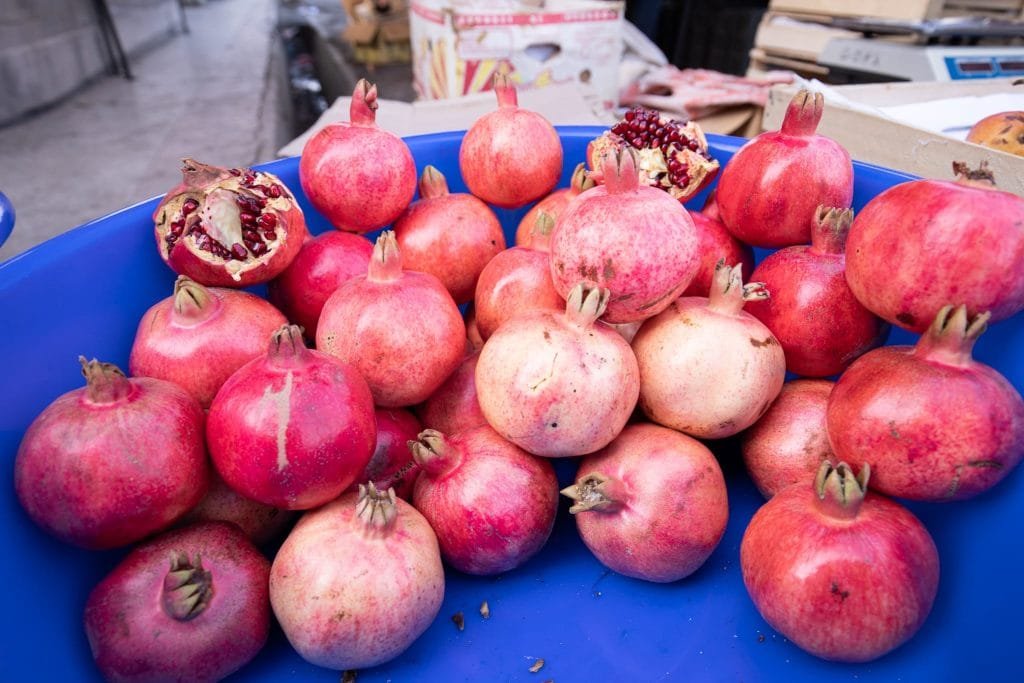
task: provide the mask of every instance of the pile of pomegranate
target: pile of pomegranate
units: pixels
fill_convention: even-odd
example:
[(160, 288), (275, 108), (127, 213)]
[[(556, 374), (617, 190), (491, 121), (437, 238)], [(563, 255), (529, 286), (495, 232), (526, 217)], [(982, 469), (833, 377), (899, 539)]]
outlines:
[[(65, 542), (92, 549), (134, 547), (88, 597), (83, 627), (97, 665), (109, 680), (218, 680), (244, 667), (265, 644), (274, 619), (302, 658), (337, 671), (372, 667), (398, 657), (439, 617), (447, 570), (485, 576), (529, 569), (566, 506), (586, 547), (610, 570), (639, 580), (675, 583), (700, 570), (723, 537), (730, 511), (719, 443), (736, 436), (750, 477), (767, 500), (746, 528), (738, 556), (749, 597), (768, 624), (799, 647), (823, 659), (862, 663), (882, 656), (910, 639), (926, 620), (940, 586), (938, 552), (927, 529), (899, 500), (947, 502), (983, 495), (1008, 475), (1024, 455), (1024, 400), (1008, 380), (970, 354), (985, 327), (1024, 309), (1024, 199), (998, 190), (987, 170), (956, 167), (957, 181), (912, 180), (879, 194), (853, 216), (853, 164), (841, 145), (816, 133), (823, 98), (803, 90), (793, 99), (780, 130), (752, 138), (721, 170), (716, 193), (701, 213), (683, 205), (720, 172), (700, 128), (636, 108), (590, 145), (586, 159), (564, 159), (558, 134), (541, 115), (518, 106), (513, 82), (500, 75), (493, 86), (500, 106), (467, 131), (457, 161), (469, 193), (451, 192), (443, 174), (427, 165), (420, 179), (406, 142), (376, 125), (377, 88), (360, 80), (348, 123), (328, 125), (309, 140), (300, 162), (301, 190), (337, 230), (312, 237), (293, 191), (268, 172), (185, 161), (182, 180), (154, 212), (155, 247), (179, 279), (139, 322), (127, 369), (81, 357), (85, 385), (54, 400), (27, 429), (15, 461), (16, 494), (37, 526)], [(509, 249), (493, 209), (531, 205)], [(914, 346), (883, 346), (892, 324), (922, 334)], [(553, 462), (565, 457), (578, 471), (560, 487)], [(566, 161), (576, 168), (570, 188), (554, 189)], [(753, 246), (779, 248), (753, 268)]]

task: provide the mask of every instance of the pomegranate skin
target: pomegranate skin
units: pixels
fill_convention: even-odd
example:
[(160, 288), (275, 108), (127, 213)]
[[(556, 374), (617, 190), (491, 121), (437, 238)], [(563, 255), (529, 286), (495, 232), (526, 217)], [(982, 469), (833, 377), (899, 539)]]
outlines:
[(516, 90), (508, 74), (495, 74), (494, 86), (499, 108), (477, 119), (465, 134), (459, 150), (459, 165), (463, 180), (472, 194), (489, 203), (502, 208), (517, 208), (547, 195), (554, 189), (562, 172), (563, 152), (560, 138), (556, 130), (541, 114), (518, 107)]
[(304, 243), (294, 260), (278, 277), (267, 284), (268, 300), (286, 315), (289, 321), (302, 326), (306, 337), (315, 340), (317, 324), (324, 304), (336, 288), (352, 277), (365, 276), (373, 246), (366, 238), (355, 234), (333, 231), (318, 235)]
[(203, 443), (203, 412), (198, 403), (181, 388), (167, 381), (149, 378), (127, 378), (114, 365), (80, 359), (88, 386), (64, 393), (40, 413), (25, 432), (14, 462), (14, 485), (19, 502), (37, 525), (66, 543), (97, 550), (128, 545), (170, 525), (198, 503), (207, 491), (210, 473)]
[(651, 424), (632, 424), (605, 448), (581, 460), (574, 485), (564, 490), (564, 494), (578, 501), (572, 509), (581, 538), (602, 564), (621, 574), (635, 578), (662, 583), (680, 580), (700, 568), (718, 545), (724, 533), (728, 518), (727, 490), (721, 470), (712, 452), (697, 440), (669, 429)]
[(302, 151), (299, 167), (300, 185), (312, 204), (337, 229), (350, 232), (365, 233), (391, 224), (411, 202), (416, 189), (416, 167), (409, 148), (401, 138), (376, 126), (375, 113), (378, 106), (376, 86), (361, 78), (355, 88), (350, 110), (350, 122), (327, 125), (308, 140)]
[(363, 472), (347, 490), (356, 493), (359, 485), (372, 481), (381, 491), (393, 487), (397, 496), (407, 501), (411, 500), (417, 472), (407, 443), (416, 439), (422, 428), (420, 421), (409, 410), (377, 408), (375, 414), (377, 429), (376, 445), (372, 457)]
[(851, 290), (864, 306), (888, 322), (919, 333), (928, 327), (941, 307), (949, 303), (966, 305), (970, 316), (989, 311), (994, 322), (1008, 318), (1024, 308), (1024, 218), (1024, 199), (995, 189), (984, 175), (973, 181), (971, 172), (954, 164), (961, 181), (916, 180), (896, 185), (875, 196), (858, 214), (851, 227), (846, 249), (846, 278)]
[[(557, 189), (536, 203), (524, 216), (517, 227), (515, 238), (515, 246), (524, 246), (539, 249), (533, 243), (532, 233), (541, 213), (546, 213), (554, 223), (571, 201), (581, 193), (594, 187), (595, 183), (588, 175), (585, 163), (580, 163), (575, 168), (568, 188)], [(545, 239), (545, 251), (547, 250)]]
[[(85, 606), (85, 629), (95, 661), (108, 681), (180, 681), (217, 682), (243, 667), (257, 655), (266, 643), (270, 628), (270, 607), (268, 586), (270, 563), (235, 525), (222, 522), (205, 522), (166, 533), (135, 548), (91, 593)], [(205, 607), (188, 618), (177, 619), (161, 602), (167, 592), (164, 584), (174, 558), (182, 555), (190, 561), (201, 558), (201, 568), (209, 573), (212, 589)]]
[(966, 136), (966, 141), (1018, 156), (1024, 156), (1024, 110), (1016, 110), (996, 113), (985, 117), (976, 122)]
[(280, 537), (284, 531), (295, 519), (295, 513), (287, 511), (249, 499), (234, 490), (213, 469), (210, 485), (207, 493), (197, 505), (178, 521), (175, 527), (182, 527), (201, 522), (227, 522), (238, 526), (252, 542), (258, 546), (262, 546)]
[(986, 316), (975, 317), (969, 326), (964, 308), (945, 307), (916, 346), (885, 346), (861, 356), (839, 379), (828, 402), (827, 423), (830, 440), (837, 459), (860, 457), (871, 463), (873, 487), (884, 494), (907, 499), (939, 502), (971, 498), (999, 483), (1020, 461), (1024, 451), (1024, 400), (1012, 385), (995, 370), (970, 358), (970, 348), (985, 326)]
[(796, 379), (784, 384), (778, 396), (766, 413), (753, 425), (742, 433), (741, 451), (747, 471), (764, 498), (769, 499), (782, 489), (792, 484), (812, 481), (824, 459), (837, 463), (828, 438), (826, 423), (826, 409), (834, 382), (820, 379)]
[(479, 405), (475, 380), (476, 369), (479, 356), (479, 349), (468, 354), (459, 366), (449, 377), (418, 409), (418, 413), (425, 427), (447, 434), (454, 434), (488, 424)]
[(811, 483), (784, 488), (756, 512), (743, 536), (740, 549), (741, 570), (747, 590), (759, 612), (772, 627), (801, 648), (820, 658), (845, 662), (863, 662), (876, 659), (907, 641), (921, 627), (930, 611), (938, 589), (939, 559), (935, 545), (922, 523), (905, 508), (887, 498), (868, 492), (850, 517), (820, 510), (829, 504), (822, 500)]
[(437, 535), (443, 559), (456, 570), (475, 575), (494, 575), (519, 567), (541, 550), (551, 534), (558, 507), (558, 484), (552, 463), (531, 455), (503, 438), (489, 426), (485, 425), (447, 437), (431, 429), (421, 433), (412, 453), (422, 468), (414, 487), (413, 503), (429, 522)]
[(762, 133), (741, 147), (721, 172), (716, 193), (716, 200), (722, 223), (740, 241), (756, 247), (780, 247), (809, 243), (811, 225), (807, 219), (819, 205), (834, 207), (850, 207), (853, 194), (853, 170), (850, 155), (840, 144), (829, 138), (814, 134), (825, 106), (821, 94), (800, 90), (791, 102), (779, 131)]
[(752, 248), (740, 242), (729, 233), (719, 220), (710, 216), (705, 212), (689, 212), (697, 232), (699, 244), (700, 264), (696, 274), (688, 287), (683, 291), (682, 296), (708, 296), (713, 282), (715, 266), (720, 259), (730, 264), (743, 264), (742, 272), (752, 272), (754, 268), (754, 256)]
[(157, 303), (144, 314), (139, 324), (129, 358), (129, 371), (134, 376), (152, 377), (172, 382), (188, 391), (204, 408), (208, 408), (217, 391), (235, 370), (265, 352), (266, 338), (287, 322), (284, 315), (268, 302), (250, 293), (224, 288), (206, 288), (184, 276), (179, 276), (172, 296)]

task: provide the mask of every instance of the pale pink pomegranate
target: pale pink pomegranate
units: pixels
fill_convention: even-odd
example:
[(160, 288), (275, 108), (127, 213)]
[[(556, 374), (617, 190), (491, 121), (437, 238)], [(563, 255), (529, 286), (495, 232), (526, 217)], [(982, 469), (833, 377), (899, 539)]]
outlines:
[(618, 156), (606, 155), (603, 160), (604, 184), (579, 196), (560, 217), (550, 239), (551, 274), (556, 289), (564, 298), (579, 281), (590, 287), (608, 288), (611, 294), (604, 317), (610, 323), (634, 322), (648, 318), (662, 311), (690, 284), (699, 267), (699, 239), (692, 220), (681, 204), (663, 191), (638, 184), (632, 152), (620, 149)]
[(554, 223), (571, 201), (577, 196), (595, 185), (594, 180), (588, 176), (585, 163), (580, 163), (576, 167), (570, 181), (569, 187), (556, 190), (539, 201), (524, 215), (517, 227), (515, 238), (515, 245), (537, 248), (532, 242), (534, 229), (541, 212), (546, 213)]
[(549, 121), (536, 112), (519, 107), (515, 86), (507, 74), (499, 73), (494, 76), (494, 88), (499, 108), (477, 119), (466, 133), (460, 145), (459, 164), (463, 180), (472, 194), (489, 203), (502, 208), (516, 208), (543, 197), (554, 189), (562, 172), (563, 152), (559, 135)]
[(179, 520), (176, 526), (186, 526), (201, 522), (219, 521), (231, 523), (239, 527), (254, 544), (263, 546), (277, 540), (296, 518), (296, 513), (252, 500), (242, 495), (229, 486), (214, 470), (211, 474), (211, 480), (207, 493), (198, 504)]
[(487, 423), (478, 402), (475, 378), (476, 368), (479, 357), (479, 349), (467, 354), (460, 365), (449, 377), (418, 409), (418, 413), (425, 427), (447, 434), (455, 434)]
[(690, 216), (698, 233), (700, 265), (697, 272), (690, 284), (681, 296), (709, 296), (714, 278), (716, 264), (721, 260), (731, 264), (739, 264), (743, 266), (743, 272), (751, 272), (754, 268), (754, 255), (751, 247), (742, 243), (732, 236), (720, 221), (702, 212), (691, 212)]
[(814, 480), (784, 488), (756, 512), (745, 531), (740, 548), (740, 560), (744, 583), (758, 611), (775, 630), (804, 650), (823, 659), (846, 662), (872, 661), (904, 643), (920, 629), (931, 609), (939, 586), (939, 557), (929, 532), (910, 511), (885, 497), (867, 491), (869, 466), (863, 466), (857, 478), (844, 462), (834, 466), (825, 461)]
[(424, 170), (419, 186), (421, 198), (412, 204), (395, 222), (394, 233), (401, 252), (405, 268), (431, 274), (440, 280), (458, 305), (472, 300), (480, 272), (494, 256), (505, 249), (505, 239), (501, 224), (492, 210), (482, 201), (469, 193), (450, 193), (444, 175), (434, 167), (428, 165)]
[(350, 107), (350, 122), (328, 124), (306, 142), (300, 158), (299, 176), (302, 189), (313, 205), (337, 229), (350, 232), (366, 233), (390, 224), (401, 214), (412, 200), (416, 187), (416, 167), (409, 148), (401, 138), (379, 127), (376, 122), (377, 88), (363, 78), (356, 83)]
[(294, 196), (277, 176), (263, 171), (236, 168), (226, 169), (208, 165), (186, 158), (182, 167), (183, 182), (169, 191), (154, 211), (155, 235), (160, 257), (176, 272), (207, 286), (243, 287), (266, 282), (280, 274), (294, 259), (308, 233), (303, 215)]
[(64, 542), (91, 549), (106, 549), (127, 545), (171, 525), (204, 497), (210, 477), (203, 441), (203, 412), (198, 402), (183, 389), (170, 382), (149, 378), (127, 378), (115, 365), (79, 357), (86, 387), (69, 391), (52, 402), (33, 420), (23, 437), (14, 462), (14, 488), (19, 501), (34, 523)]
[(871, 464), (874, 488), (889, 495), (916, 500), (941, 501), (968, 499), (990, 489), (1010, 473), (1024, 455), (1024, 401), (1013, 385), (994, 369), (972, 359), (971, 352), (977, 337), (985, 330), (989, 315), (969, 317), (964, 306), (942, 308), (930, 327), (914, 346), (885, 346), (865, 354), (845, 371), (834, 388), (827, 409), (828, 434), (837, 459), (860, 458)]
[(702, 566), (718, 545), (724, 533), (728, 518), (727, 492), (724, 478), (717, 461), (709, 449), (695, 439), (666, 428), (649, 424), (628, 425), (606, 448), (581, 460), (574, 483), (561, 492), (575, 502), (569, 510), (574, 516), (581, 538), (602, 564), (621, 574), (653, 582), (673, 582), (690, 575)]
[(410, 501), (418, 470), (410, 451), (409, 443), (416, 440), (418, 435), (422, 430), (422, 425), (415, 415), (406, 409), (388, 408), (377, 408), (375, 412), (377, 431), (376, 445), (370, 461), (362, 473), (349, 488), (349, 492), (357, 491), (359, 485), (372, 482), (381, 490), (394, 488), (396, 495), (405, 500)]

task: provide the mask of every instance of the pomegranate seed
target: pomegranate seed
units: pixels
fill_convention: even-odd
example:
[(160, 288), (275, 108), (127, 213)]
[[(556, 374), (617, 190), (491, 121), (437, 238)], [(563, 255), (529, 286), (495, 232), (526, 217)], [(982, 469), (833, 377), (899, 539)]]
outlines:
[(655, 147), (660, 148), (663, 146), (664, 142), (662, 138), (656, 135), (650, 140), (651, 147)]
[(250, 241), (259, 241), (259, 236), (257, 232), (254, 228), (247, 228), (243, 230), (243, 238)]
[(232, 245), (231, 250), (232, 254), (236, 260), (245, 260), (247, 253), (246, 248), (241, 244), (236, 242)]
[(698, 149), (699, 145), (697, 141), (693, 139), (687, 141), (687, 146), (690, 150), (695, 151)]
[(625, 129), (624, 123), (618, 123), (611, 127), (611, 132), (617, 134), (621, 134)]
[(210, 238), (204, 233), (199, 233), (195, 240), (196, 245), (199, 249), (209, 251), (210, 242)]
[(262, 233), (264, 240), (271, 241), (276, 239), (276, 233), (272, 230), (266, 230)]
[(241, 211), (239, 217), (241, 223), (246, 226), (254, 226), (257, 219), (257, 214), (246, 211)]
[(257, 221), (260, 227), (267, 229), (272, 229), (276, 227), (277, 223), (277, 217), (273, 214), (266, 213), (260, 215)]
[(270, 197), (274, 198), (278, 198), (282, 196), (283, 192), (281, 187), (275, 184), (276, 185), (271, 185), (268, 193)]
[(199, 205), (197, 201), (193, 198), (189, 198), (183, 203), (181, 208), (182, 214), (186, 216), (193, 212), (197, 209)]
[(635, 118), (636, 114), (636, 110), (629, 110), (625, 113), (624, 117), (626, 121), (631, 121)]
[(267, 252), (267, 247), (263, 242), (258, 242), (253, 245), (252, 249), (252, 253), (257, 256), (261, 256)]

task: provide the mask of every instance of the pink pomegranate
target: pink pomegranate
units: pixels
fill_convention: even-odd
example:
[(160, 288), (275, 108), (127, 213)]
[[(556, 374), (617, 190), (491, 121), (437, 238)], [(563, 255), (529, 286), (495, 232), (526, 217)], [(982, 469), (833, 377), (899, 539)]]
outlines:
[(219, 388), (236, 369), (265, 352), (266, 338), (287, 322), (283, 314), (266, 301), (250, 293), (224, 288), (206, 288), (185, 276), (178, 276), (172, 296), (157, 303), (144, 314), (139, 324), (129, 359), (129, 370), (132, 375), (157, 378), (173, 382), (191, 394), (204, 408), (208, 408)]
[(711, 190), (708, 194), (703, 207), (700, 212), (706, 217), (717, 222), (721, 223), (721, 216), (716, 196), (717, 188)]
[(487, 423), (478, 402), (475, 378), (476, 369), (479, 356), (479, 349), (467, 354), (459, 366), (449, 377), (418, 409), (418, 413), (425, 427), (447, 434), (456, 434)]
[(753, 425), (742, 433), (741, 450), (747, 471), (763, 496), (768, 499), (789, 485), (812, 481), (823, 460), (836, 462), (829, 440), (826, 425), (826, 407), (835, 382), (819, 379), (796, 379), (784, 384), (778, 396), (766, 413)]
[(515, 234), (515, 245), (539, 248), (532, 244), (534, 229), (538, 222), (539, 215), (543, 212), (549, 216), (553, 224), (573, 199), (577, 196), (595, 185), (594, 180), (588, 176), (585, 163), (580, 163), (576, 167), (570, 181), (570, 187), (556, 190), (536, 203), (521, 219)]
[(519, 567), (541, 550), (552, 532), (558, 507), (558, 484), (552, 463), (531, 455), (503, 438), (489, 426), (485, 425), (457, 434), (446, 436), (434, 430), (426, 430), (410, 445), (413, 456), (422, 469), (415, 483), (413, 503), (429, 522), (437, 535), (443, 559), (456, 570), (475, 575), (494, 575)]
[(378, 492), (371, 483), (303, 516), (274, 558), (270, 578), (270, 597), (273, 611), (291, 645), (304, 659), (316, 665), (339, 670), (368, 668), (388, 661), (402, 654), (433, 622), (444, 600), (444, 571), (436, 537), (427, 520), (409, 504), (395, 496), (394, 491)]
[(466, 313), (464, 321), (467, 335), (467, 352), (478, 351), (482, 348), (484, 341), (480, 335), (478, 326), (476, 320), (476, 315), (474, 306), (470, 304)]
[(692, 220), (680, 203), (664, 192), (638, 184), (632, 153), (622, 149), (617, 156), (604, 156), (603, 163), (604, 184), (583, 194), (567, 208), (557, 223), (550, 242), (551, 274), (556, 289), (564, 298), (580, 280), (590, 287), (607, 288), (612, 292), (604, 318), (611, 323), (634, 322), (648, 318), (662, 311), (690, 284), (699, 267), (699, 239)]
[(466, 331), (462, 317), (452, 297), (438, 279), (431, 275), (403, 269), (403, 262), (394, 234), (386, 230), (377, 240), (366, 278), (349, 280), (335, 291), (325, 304), (318, 327), (316, 344), (319, 350), (354, 365), (368, 382), (376, 405), (383, 407), (403, 407), (420, 403), (431, 395), (460, 364), (466, 348)]
[(580, 284), (570, 293), (564, 313), (538, 311), (508, 320), (486, 342), (479, 357), (475, 378), (480, 407), (489, 424), (502, 436), (532, 454), (553, 457), (575, 456), (593, 452), (607, 445), (624, 427), (636, 404), (639, 387), (636, 360), (628, 345), (616, 330), (595, 323), (604, 312), (609, 297), (608, 290), (589, 289)]
[(681, 296), (709, 296), (714, 278), (715, 266), (722, 259), (727, 263), (743, 265), (743, 272), (751, 272), (754, 268), (754, 256), (752, 248), (740, 242), (729, 233), (719, 220), (710, 217), (705, 213), (691, 211), (690, 216), (698, 233), (700, 263), (697, 273)]
[(295, 257), (308, 233), (303, 215), (294, 196), (276, 175), (251, 169), (226, 169), (208, 165), (186, 158), (182, 168), (183, 182), (169, 191), (153, 213), (155, 235), (160, 256), (176, 272), (207, 286), (244, 287), (269, 281), (283, 271)]
[(653, 582), (672, 582), (688, 576), (701, 567), (718, 545), (724, 533), (728, 518), (727, 492), (724, 478), (717, 461), (709, 449), (695, 439), (666, 428), (649, 424), (628, 425), (606, 448), (582, 460), (573, 485), (561, 492), (575, 502), (569, 511), (574, 515), (581, 538), (602, 564), (621, 574)]
[(14, 486), (19, 501), (34, 523), (64, 542), (91, 549), (107, 549), (127, 545), (167, 527), (193, 507), (205, 495), (210, 476), (203, 441), (203, 411), (195, 399), (174, 383), (152, 378), (127, 378), (115, 365), (79, 357), (87, 386), (61, 395), (33, 420), (23, 437), (14, 462)]
[(845, 246), (853, 210), (819, 207), (814, 215), (810, 246), (794, 246), (779, 250), (767, 256), (750, 276), (752, 280), (762, 282), (771, 293), (770, 299), (751, 302), (745, 309), (769, 328), (782, 345), (788, 370), (798, 375), (810, 377), (824, 377), (839, 374), (863, 353), (884, 343), (889, 331), (889, 325), (862, 306), (845, 281)]
[(1024, 198), (997, 189), (987, 166), (973, 171), (964, 164), (953, 163), (957, 181), (917, 180), (896, 185), (875, 196), (862, 210), (851, 227), (846, 249), (847, 259), (846, 278), (850, 288), (864, 306), (887, 321), (918, 333), (923, 332), (946, 303), (964, 304), (972, 317), (988, 310), (993, 321), (1005, 319), (1024, 309), (1024, 220)]
[(240, 494), (230, 487), (214, 470), (206, 496), (179, 521), (176, 526), (186, 526), (201, 522), (221, 521), (231, 523), (239, 527), (248, 538), (256, 545), (263, 546), (277, 540), (296, 518), (296, 513), (284, 510), (252, 500)]
[(372, 397), (365, 381), (354, 367), (328, 355), (304, 347), (300, 327), (286, 325), (272, 335), (267, 354), (244, 365), (229, 378), (215, 397), (208, 414), (206, 434), (210, 455), (219, 473), (232, 488), (252, 500), (288, 510), (309, 509), (336, 498), (362, 473), (373, 453), (376, 431)]
[(349, 492), (356, 492), (360, 484), (372, 482), (382, 491), (393, 487), (397, 496), (407, 501), (411, 500), (413, 488), (418, 472), (418, 468), (410, 453), (409, 443), (415, 440), (422, 429), (420, 421), (409, 410), (377, 408), (375, 412), (377, 428), (377, 436), (375, 449), (370, 461), (363, 472), (349, 488)]
[(410, 150), (401, 138), (379, 127), (376, 122), (377, 87), (361, 78), (356, 85), (350, 105), (350, 122), (326, 125), (306, 142), (300, 158), (299, 176), (302, 189), (313, 205), (337, 229), (350, 232), (367, 233), (392, 223), (411, 202), (416, 188), (416, 167)]
[(822, 94), (800, 90), (790, 103), (779, 131), (762, 133), (741, 147), (722, 171), (716, 196), (722, 223), (738, 240), (757, 247), (779, 247), (810, 243), (811, 226), (807, 217), (813, 215), (817, 206), (850, 207), (853, 194), (853, 169), (849, 154), (838, 142), (815, 133), (825, 107)]
[(793, 485), (780, 491), (756, 512), (742, 538), (740, 560), (744, 583), (758, 611), (771, 626), (802, 649), (824, 659), (847, 662), (863, 662), (876, 659), (907, 641), (919, 630), (930, 611), (937, 592), (939, 576), (939, 557), (929, 532), (910, 511), (889, 499), (866, 491), (869, 468), (866, 464), (856, 478), (844, 462), (834, 466), (824, 461), (814, 481)]
[(179, 681), (216, 682), (241, 669), (260, 652), (267, 640), (270, 628), (270, 607), (268, 591), (270, 564), (237, 526), (221, 522), (205, 522), (165, 533), (136, 547), (93, 589), (86, 604), (84, 619), (86, 634), (97, 666), (108, 681)]
[(942, 308), (930, 327), (914, 346), (885, 346), (863, 355), (840, 377), (829, 400), (827, 412), (828, 434), (837, 459), (860, 457), (871, 463), (874, 487), (880, 492), (906, 499), (934, 501), (963, 500), (979, 494), (1001, 481), (1020, 461), (1024, 452), (1024, 400), (1014, 387), (994, 369), (972, 359), (971, 352), (977, 338), (985, 329), (989, 316), (985, 313), (969, 319), (965, 306)]
[(290, 321), (303, 327), (307, 338), (315, 339), (317, 325), (323, 305), (336, 288), (352, 277), (365, 276), (373, 247), (372, 243), (363, 236), (335, 231), (330, 231), (308, 240), (288, 268), (268, 284), (268, 299), (286, 315)]
[(548, 120), (538, 113), (519, 107), (516, 90), (510, 77), (502, 72), (494, 76), (494, 90), (497, 97), (499, 108), (477, 119), (465, 134), (459, 150), (459, 164), (463, 180), (472, 194), (489, 203), (504, 208), (517, 208), (545, 196), (554, 189), (562, 172), (563, 152), (560, 137)]
[(640, 406), (651, 421), (700, 438), (715, 439), (733, 435), (747, 428), (765, 413), (780, 391), (785, 378), (785, 358), (778, 340), (763, 324), (742, 309), (746, 301), (768, 298), (768, 293), (759, 282), (743, 285), (740, 265), (731, 268), (720, 261), (710, 298), (682, 297), (672, 302), (668, 309), (643, 324), (632, 342), (640, 373)]
[(406, 268), (434, 275), (440, 280), (458, 305), (472, 301), (478, 277), (481, 271), (494, 256), (505, 249), (505, 239), (501, 224), (492, 210), (480, 199), (468, 193), (450, 193), (444, 175), (434, 167), (427, 165), (419, 184), (420, 199), (408, 207), (395, 223), (394, 232)]
[(484, 268), (477, 283), (474, 302), (477, 326), (481, 337), (486, 341), (505, 321), (535, 310), (564, 311), (565, 301), (555, 288), (551, 275), (550, 260), (546, 246), (555, 221), (546, 213), (540, 212), (528, 246), (510, 248), (496, 255)]

